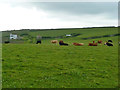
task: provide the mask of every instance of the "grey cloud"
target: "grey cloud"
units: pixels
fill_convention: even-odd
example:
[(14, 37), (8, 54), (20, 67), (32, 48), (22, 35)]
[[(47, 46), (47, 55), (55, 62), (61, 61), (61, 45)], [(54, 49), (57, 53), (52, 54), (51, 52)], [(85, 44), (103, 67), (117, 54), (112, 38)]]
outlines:
[(108, 13), (113, 16), (115, 17), (113, 18), (117, 17), (117, 12), (118, 4), (113, 2), (76, 2), (72, 3), (74, 2), (67, 3), (69, 2), (64, 3), (66, 2), (55, 3), (51, 2), (49, 3), (32, 3), (32, 5), (37, 7), (38, 9), (41, 8), (48, 11), (61, 13), (65, 14), (64, 13), (74, 14), (72, 15), (77, 14), (75, 15), (87, 14), (97, 14), (104, 13)]
[(117, 15), (118, 9), (117, 11), (118, 7), (118, 3), (116, 2), (24, 2), (22, 3), (16, 3), (12, 4), (13, 7), (20, 6), (28, 8), (36, 7), (38, 10), (41, 9), (45, 10), (47, 12), (53, 13), (68, 14), (72, 15), (76, 15), (80, 16), (78, 15), (91, 14), (95, 14), (108, 13), (109, 15), (108, 17), (112, 19), (117, 19), (118, 13)]

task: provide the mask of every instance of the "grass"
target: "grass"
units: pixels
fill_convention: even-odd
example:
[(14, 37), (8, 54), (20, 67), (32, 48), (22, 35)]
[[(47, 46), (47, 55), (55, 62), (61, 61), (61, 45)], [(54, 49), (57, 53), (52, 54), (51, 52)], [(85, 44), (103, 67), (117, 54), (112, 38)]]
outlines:
[(30, 37), (33, 37), (31, 38), (36, 39), (36, 36), (39, 35), (43, 36), (44, 37), (54, 37), (61, 36), (65, 36), (65, 34), (73, 34), (71, 33), (82, 34), (80, 35), (76, 38), (80, 40), (81, 38), (85, 38), (95, 36), (108, 35), (113, 34), (117, 34), (118, 32), (118, 28), (116, 27), (114, 28), (95, 28), (89, 29), (91, 28), (84, 29), (80, 28), (82, 29), (69, 29), (55, 30), (48, 30), (44, 31), (36, 30), (28, 30), (14, 31), (6, 31), (2, 32), (3, 40), (3, 41), (8, 39), (9, 38), (9, 34), (12, 33), (17, 33), (17, 35), (19, 35), (25, 38), (26, 39), (30, 39)]
[[(111, 37), (92, 39), (85, 40), (79, 39), (83, 37), (88, 37), (92, 36), (92, 35), (86, 31), (81, 31), (82, 33), (84, 32), (83, 36), (80, 36), (62, 39), (67, 43), (70, 45), (68, 46), (64, 46), (54, 45), (50, 43), (50, 39), (46, 40), (42, 40), (42, 44), (41, 45), (31, 44), (3, 44), (2, 51), (3, 55), (2, 62), (3, 70), (2, 75), (3, 73), (2, 80), (2, 87), (5, 88), (114, 88), (118, 87), (118, 38), (117, 36), (113, 37)], [(100, 39), (104, 41), (104, 42), (109, 39), (113, 40), (114, 46), (110, 47), (103, 45), (93, 46), (95, 47), (88, 46), (88, 43), (93, 41), (94, 40), (96, 41)], [(72, 42), (82, 42), (86, 44), (83, 46), (74, 46), (73, 47)], [(107, 34), (107, 30), (105, 34), (105, 30), (101, 31), (101, 34), (97, 34), (99, 31), (99, 29), (97, 33), (97, 31), (93, 29), (91, 33), (96, 33), (96, 35), (100, 35)], [(117, 32), (115, 32), (111, 30), (110, 34), (113, 34)], [(75, 30), (76, 33), (80, 32), (79, 30)], [(61, 32), (62, 34), (62, 29)]]

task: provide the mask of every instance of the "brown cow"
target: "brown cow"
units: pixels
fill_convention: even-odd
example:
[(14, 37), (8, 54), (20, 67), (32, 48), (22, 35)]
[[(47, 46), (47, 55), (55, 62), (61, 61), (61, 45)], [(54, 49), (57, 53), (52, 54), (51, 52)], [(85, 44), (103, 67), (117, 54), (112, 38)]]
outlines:
[(88, 46), (97, 46), (97, 42), (96, 44), (94, 40), (93, 43), (89, 43)]
[(73, 45), (78, 46), (83, 46), (85, 44), (83, 43), (73, 43)]
[(101, 44), (102, 44), (102, 40), (98, 40), (98, 43)]
[(59, 42), (57, 41), (59, 40), (51, 40), (51, 43), (55, 43), (54, 44)]

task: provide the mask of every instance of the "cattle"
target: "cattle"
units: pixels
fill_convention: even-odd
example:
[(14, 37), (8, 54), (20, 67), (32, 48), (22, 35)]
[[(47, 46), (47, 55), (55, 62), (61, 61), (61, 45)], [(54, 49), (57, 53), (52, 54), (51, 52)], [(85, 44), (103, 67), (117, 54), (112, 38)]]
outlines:
[(109, 42), (105, 42), (104, 46), (105, 45), (110, 46), (113, 46), (113, 44)]
[(61, 39), (59, 42), (59, 45), (63, 45), (68, 46), (68, 44), (63, 42)]
[(97, 43), (89, 43), (88, 46), (97, 46)]
[(101, 44), (102, 44), (102, 40), (98, 40), (98, 43)]
[(38, 44), (40, 43), (41, 45), (41, 40), (40, 40), (35, 43)]
[(88, 46), (97, 46), (99, 44), (95, 43), (95, 41), (92, 42), (94, 43), (89, 43)]
[(78, 46), (83, 46), (85, 44), (83, 43), (73, 43), (73, 45)]
[(108, 40), (108, 42), (114, 42), (112, 40)]
[(55, 44), (58, 43), (58, 40), (51, 40), (51, 43)]
[(10, 41), (6, 41), (3, 43), (7, 44), (11, 42)]

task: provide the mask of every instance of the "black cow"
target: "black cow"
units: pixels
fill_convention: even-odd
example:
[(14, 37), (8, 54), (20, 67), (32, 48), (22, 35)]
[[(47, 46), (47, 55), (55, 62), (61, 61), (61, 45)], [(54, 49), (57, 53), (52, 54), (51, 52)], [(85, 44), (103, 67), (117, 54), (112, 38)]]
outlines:
[(40, 40), (36, 42), (36, 44), (40, 43), (41, 45), (41, 40)]
[(3, 43), (7, 44), (11, 42), (10, 41), (6, 41)]
[(113, 44), (108, 42), (107, 42), (103, 45), (112, 46), (113, 46)]
[(112, 42), (112, 40), (108, 40), (108, 42)]
[(60, 45), (64, 45), (68, 46), (68, 44), (66, 43), (59, 43)]

